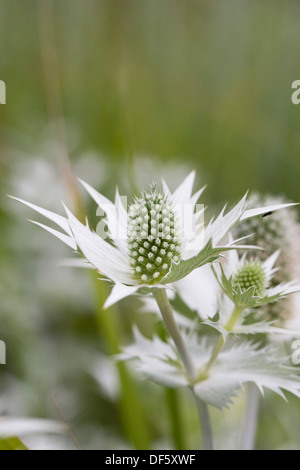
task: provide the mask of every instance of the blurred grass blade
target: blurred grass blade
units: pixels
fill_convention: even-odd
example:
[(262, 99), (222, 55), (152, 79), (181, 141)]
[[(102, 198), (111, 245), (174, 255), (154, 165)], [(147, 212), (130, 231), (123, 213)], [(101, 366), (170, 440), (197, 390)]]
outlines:
[(167, 388), (165, 392), (165, 396), (169, 414), (170, 419), (171, 429), (174, 446), (176, 450), (186, 450), (184, 435), (185, 436), (184, 428), (179, 397), (179, 391), (175, 389)]
[[(145, 419), (141, 401), (139, 397), (133, 380), (127, 368), (126, 364), (122, 363), (116, 364), (121, 385), (121, 397), (119, 405), (123, 429), (128, 439), (132, 442), (136, 449), (143, 450), (148, 450), (150, 442), (149, 433)], [(103, 310), (103, 305), (108, 295), (107, 289), (105, 283), (98, 280), (98, 274), (93, 272), (92, 275), (94, 282), (94, 288), (97, 304), (97, 320), (100, 333), (106, 345), (108, 354), (113, 355), (120, 352), (120, 323), (118, 320), (116, 306)]]
[(0, 451), (3, 450), (29, 450), (22, 442), (19, 438), (15, 437), (10, 437), (12, 438), (0, 439)]

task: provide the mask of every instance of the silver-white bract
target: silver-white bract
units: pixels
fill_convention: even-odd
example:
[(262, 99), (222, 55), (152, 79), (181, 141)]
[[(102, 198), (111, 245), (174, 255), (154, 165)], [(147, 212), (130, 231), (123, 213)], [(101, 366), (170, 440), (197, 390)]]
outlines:
[(222, 291), (214, 275), (210, 263), (191, 272), (189, 275), (175, 283), (174, 286), (180, 297), (189, 308), (191, 310), (196, 312), (202, 320), (213, 318), (219, 310), (219, 307)]
[[(144, 287), (149, 288), (149, 284), (144, 284), (134, 277), (128, 251), (127, 232), (127, 211), (123, 204), (118, 191), (116, 191), (115, 201), (112, 202), (85, 182), (81, 181), (84, 187), (95, 201), (105, 212), (109, 231), (113, 244), (107, 241), (90, 229), (88, 223), (82, 224), (65, 205), (66, 216), (62, 216), (31, 203), (20, 199), (14, 198), (42, 215), (57, 225), (62, 231), (57, 230), (39, 222), (33, 222), (62, 241), (75, 251), (81, 252), (89, 264), (114, 283), (114, 287), (105, 305), (107, 307), (127, 296), (136, 293)], [(150, 287), (166, 288), (168, 284), (173, 283), (183, 278), (197, 268), (215, 260), (219, 257), (222, 251), (235, 248), (238, 240), (222, 245), (222, 241), (227, 233), (238, 223), (249, 218), (282, 209), (292, 204), (281, 204), (262, 208), (250, 209), (246, 196), (231, 210), (225, 213), (225, 207), (218, 217), (210, 221), (208, 225), (204, 227), (201, 218), (203, 207), (196, 211), (196, 204), (204, 188), (193, 194), (193, 186), (196, 172), (191, 172), (173, 194), (163, 180), (163, 190), (166, 198), (175, 208), (188, 206), (189, 210), (185, 214), (185, 219), (182, 228), (181, 258), (178, 262), (172, 261), (170, 269), (157, 285), (152, 283)]]
[[(273, 347), (260, 348), (256, 345), (248, 342), (242, 342), (225, 348), (219, 355), (207, 378), (200, 380), (193, 385), (194, 391), (203, 401), (220, 409), (229, 405), (243, 385), (250, 382), (255, 383), (262, 393), (265, 387), (284, 397), (283, 390), (288, 391), (299, 397), (300, 393), (300, 379), (297, 369), (283, 365), (287, 362), (285, 358), (280, 358)], [(143, 337), (138, 330), (134, 330), (135, 342), (124, 348), (122, 353), (118, 356), (118, 360), (131, 360), (134, 368), (152, 380), (164, 386), (176, 388), (190, 385), (172, 342), (166, 343), (156, 337), (152, 341)], [(211, 356), (213, 346), (202, 340), (195, 334), (184, 337), (194, 364), (200, 375)]]

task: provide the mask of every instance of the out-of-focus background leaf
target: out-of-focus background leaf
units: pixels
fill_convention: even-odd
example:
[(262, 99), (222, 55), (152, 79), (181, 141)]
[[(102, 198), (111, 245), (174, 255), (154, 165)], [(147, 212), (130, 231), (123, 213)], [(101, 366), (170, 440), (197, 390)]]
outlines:
[(9, 438), (5, 439), (1, 439), (0, 442), (0, 450), (28, 450), (20, 440), (21, 439), (15, 438)]
[[(130, 342), (132, 322), (136, 322), (147, 333), (152, 330), (155, 317), (139, 313), (139, 302), (129, 299), (112, 311), (113, 321), (100, 310), (106, 293), (100, 292), (89, 274), (55, 266), (56, 261), (70, 253), (58, 242), (24, 221), (33, 215), (6, 198), (6, 193), (12, 193), (53, 210), (59, 210), (61, 197), (79, 213), (84, 205), (92, 221), (97, 222), (95, 206), (86, 198), (80, 201), (74, 189), (69, 162), (75, 175), (87, 180), (108, 196), (112, 196), (116, 184), (124, 194), (149, 183), (161, 172), (174, 187), (185, 173), (193, 168), (197, 169), (197, 185), (208, 183), (204, 202), (219, 205), (226, 201), (233, 202), (249, 189), (276, 194), (284, 193), (291, 199), (299, 201), (300, 153), (300, 108), (291, 103), (291, 83), (300, 78), (299, 53), (299, 0), (236, 1), (204, 0), (0, 0), (0, 79), (6, 81), (7, 105), (0, 105), (0, 180), (1, 188), (0, 223), (0, 337), (7, 345), (7, 366), (0, 366), (0, 415), (64, 419), (72, 424), (80, 441), (86, 448), (171, 447), (172, 422), (181, 421), (186, 431), (184, 444), (173, 429), (174, 443), (192, 448), (198, 445), (198, 427), (188, 396), (167, 396), (167, 402), (177, 410), (170, 418), (164, 393), (159, 387), (140, 381), (127, 370), (117, 370), (106, 354), (115, 351), (116, 344)], [(265, 404), (259, 430), (258, 447), (300, 447), (297, 437), (299, 405), (293, 398), (289, 407), (274, 398)], [(71, 447), (76, 445), (70, 440), (30, 440), (33, 447)], [(224, 437), (225, 420), (216, 414), (216, 433)], [(124, 409), (129, 402), (137, 413), (131, 422)], [(228, 428), (223, 446), (232, 446)], [(239, 425), (240, 415), (233, 414), (230, 423)], [(182, 401), (178, 416), (177, 399)]]

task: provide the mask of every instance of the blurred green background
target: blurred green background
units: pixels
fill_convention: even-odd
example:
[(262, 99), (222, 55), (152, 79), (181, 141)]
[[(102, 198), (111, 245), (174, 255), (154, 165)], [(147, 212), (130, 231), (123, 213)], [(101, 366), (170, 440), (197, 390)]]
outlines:
[[(106, 354), (117, 352), (119, 343), (129, 341), (134, 321), (147, 331), (151, 329), (155, 317), (138, 313), (140, 305), (135, 300), (127, 300), (111, 312), (101, 312), (106, 289), (89, 274), (55, 266), (55, 262), (69, 253), (60, 244), (24, 221), (33, 214), (6, 198), (6, 193), (12, 193), (53, 210), (60, 210), (59, 198), (63, 198), (80, 215), (84, 206), (95, 221), (95, 207), (77, 193), (74, 175), (84, 178), (108, 196), (112, 196), (116, 185), (124, 192), (132, 191), (163, 173), (173, 187), (190, 169), (197, 169), (197, 184), (208, 184), (204, 203), (222, 204), (235, 201), (249, 189), (275, 194), (284, 193), (293, 200), (299, 200), (300, 152), (300, 107), (291, 104), (291, 83), (300, 78), (299, 49), (299, 24), (300, 4), (298, 0), (226, 0), (0, 0), (0, 77), (7, 85), (7, 105), (0, 105), (0, 173), (1, 191), (0, 224), (0, 336), (7, 344), (7, 366), (0, 366), (0, 413), (4, 415), (59, 418), (51, 397), (76, 430), (85, 448), (180, 447), (196, 448), (200, 437), (189, 397), (162, 391), (159, 387), (142, 382), (122, 366), (116, 370)], [(259, 435), (259, 448), (300, 447), (297, 417), (300, 411), (296, 400), (292, 399), (289, 407), (273, 397), (265, 405)], [(40, 442), (36, 436), (30, 443), (34, 448), (72, 446), (71, 439), (48, 437)], [(216, 413), (216, 433), (231, 436), (226, 419)], [(179, 421), (181, 432), (175, 432)], [(223, 446), (231, 447), (229, 440)]]

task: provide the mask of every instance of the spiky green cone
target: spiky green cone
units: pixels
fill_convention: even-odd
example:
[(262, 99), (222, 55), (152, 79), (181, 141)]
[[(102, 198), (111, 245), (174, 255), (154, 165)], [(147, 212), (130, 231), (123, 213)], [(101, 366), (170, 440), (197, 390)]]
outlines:
[(234, 277), (233, 282), (233, 286), (236, 288), (240, 288), (242, 292), (243, 292), (250, 288), (254, 288), (253, 296), (258, 296), (262, 297), (264, 294), (267, 286), (266, 279), (266, 275), (262, 265), (260, 261), (249, 261), (238, 271)]
[(165, 195), (162, 195), (154, 185), (148, 193), (143, 192), (140, 197), (136, 199), (129, 209), (128, 240), (129, 255), (131, 260), (131, 266), (134, 272), (135, 277), (143, 283), (152, 284), (158, 282), (166, 275), (170, 268), (172, 262), (178, 262), (180, 258), (180, 233), (174, 209), (169, 202)]

